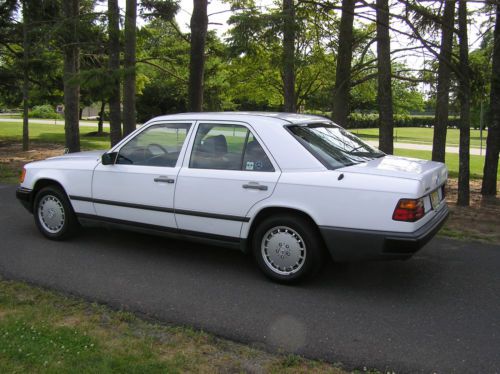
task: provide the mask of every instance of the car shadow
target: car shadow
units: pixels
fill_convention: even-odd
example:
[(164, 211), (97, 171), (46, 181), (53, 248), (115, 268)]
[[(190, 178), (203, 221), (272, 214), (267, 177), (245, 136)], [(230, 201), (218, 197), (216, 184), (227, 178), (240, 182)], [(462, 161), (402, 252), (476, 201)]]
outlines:
[(233, 282), (255, 282), (272, 285), (278, 289), (314, 290), (320, 292), (342, 291), (355, 293), (360, 296), (377, 294), (392, 298), (400, 298), (402, 293), (407, 297), (419, 297), (440, 282), (442, 263), (431, 259), (425, 252), (405, 261), (376, 261), (349, 263), (335, 263), (328, 257), (321, 271), (312, 278), (293, 285), (282, 285), (271, 282), (259, 271), (251, 255), (236, 250), (194, 242), (119, 230), (110, 230), (99, 228), (85, 228), (76, 241), (91, 247), (105, 248), (106, 251), (114, 252), (118, 256), (134, 256), (140, 265), (140, 261), (174, 264), (178, 268), (190, 268), (193, 273), (216, 271), (221, 278)]

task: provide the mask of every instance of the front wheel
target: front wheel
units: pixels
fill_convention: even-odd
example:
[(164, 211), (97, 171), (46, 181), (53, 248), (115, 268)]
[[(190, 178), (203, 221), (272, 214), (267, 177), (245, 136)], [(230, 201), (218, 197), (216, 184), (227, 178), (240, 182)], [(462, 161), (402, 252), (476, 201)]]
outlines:
[(323, 256), (323, 244), (318, 231), (307, 219), (299, 216), (290, 216), (280, 215), (267, 218), (258, 226), (254, 233), (252, 243), (254, 256), (261, 270), (271, 279), (283, 283), (292, 283), (314, 274), (321, 267)]
[(55, 186), (49, 186), (40, 190), (35, 197), (33, 214), (35, 219), (36, 226), (43, 235), (52, 240), (63, 240), (74, 234), (78, 225), (74, 212), (66, 195), (61, 189)]

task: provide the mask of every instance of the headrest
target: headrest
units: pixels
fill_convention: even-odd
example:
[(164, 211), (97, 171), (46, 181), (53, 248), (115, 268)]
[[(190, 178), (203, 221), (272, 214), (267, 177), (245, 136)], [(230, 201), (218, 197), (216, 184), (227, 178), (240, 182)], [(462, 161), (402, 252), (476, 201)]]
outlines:
[(217, 156), (221, 156), (227, 153), (227, 143), (226, 139), (224, 135), (216, 135), (218, 136), (207, 137), (203, 142), (202, 147), (200, 147), (203, 152), (211, 153)]

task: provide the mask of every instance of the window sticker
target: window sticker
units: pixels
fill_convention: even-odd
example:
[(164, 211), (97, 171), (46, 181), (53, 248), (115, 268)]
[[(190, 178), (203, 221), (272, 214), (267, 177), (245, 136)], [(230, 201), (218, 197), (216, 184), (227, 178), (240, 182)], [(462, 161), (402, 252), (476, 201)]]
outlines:
[(263, 165), (262, 161), (256, 161), (255, 163), (255, 167), (257, 170), (262, 169)]
[(246, 170), (254, 170), (254, 162), (248, 161), (246, 163)]

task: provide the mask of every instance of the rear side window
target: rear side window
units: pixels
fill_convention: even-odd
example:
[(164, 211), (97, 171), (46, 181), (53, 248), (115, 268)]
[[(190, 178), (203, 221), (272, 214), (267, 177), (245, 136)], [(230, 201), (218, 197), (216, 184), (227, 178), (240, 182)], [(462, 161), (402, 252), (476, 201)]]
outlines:
[(274, 171), (273, 166), (262, 147), (252, 134), (246, 127), (239, 125), (215, 124), (212, 123), (208, 124), (200, 124), (195, 139), (189, 166), (191, 168), (206, 169), (229, 170), (236, 170), (270, 172)]
[(335, 169), (365, 162), (377, 158), (385, 156), (384, 153), (372, 147), (344, 129), (331, 123), (317, 123), (306, 125), (292, 125), (287, 127), (295, 138), (321, 162), (327, 167), (331, 169)]

